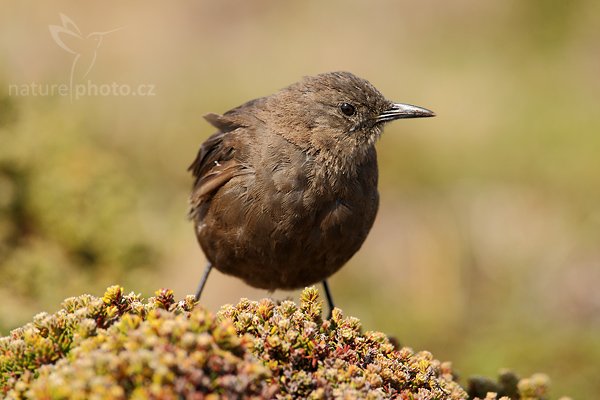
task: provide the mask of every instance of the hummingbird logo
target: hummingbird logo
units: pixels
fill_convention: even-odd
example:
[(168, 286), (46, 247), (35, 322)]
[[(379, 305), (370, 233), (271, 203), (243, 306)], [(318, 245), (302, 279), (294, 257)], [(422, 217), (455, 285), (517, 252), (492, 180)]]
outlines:
[(70, 74), (70, 86), (72, 89), (74, 80), (80, 81), (86, 78), (92, 69), (96, 61), (98, 51), (102, 44), (104, 37), (109, 34), (123, 29), (122, 27), (102, 32), (92, 32), (84, 36), (73, 20), (64, 14), (59, 13), (62, 25), (49, 25), (50, 34), (57, 45), (67, 52), (73, 55), (73, 59)]

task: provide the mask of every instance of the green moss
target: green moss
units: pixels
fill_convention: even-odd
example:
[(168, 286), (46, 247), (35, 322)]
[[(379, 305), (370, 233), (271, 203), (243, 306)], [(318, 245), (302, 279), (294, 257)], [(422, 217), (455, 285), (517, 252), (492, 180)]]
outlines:
[[(85, 295), (65, 300), (60, 311), (52, 315), (41, 313), (30, 323), (11, 332), (10, 336), (0, 339), (0, 393), (12, 399), (40, 398), (53, 399), (90, 398), (116, 399), (135, 398), (203, 398), (207, 396), (234, 398), (390, 398), (430, 400), (437, 399), (460, 400), (469, 398), (469, 394), (457, 383), (450, 364), (437, 361), (429, 352), (415, 352), (408, 348), (397, 349), (381, 332), (363, 332), (359, 319), (345, 316), (336, 308), (330, 320), (322, 320), (322, 303), (315, 288), (303, 290), (300, 306), (288, 300), (278, 304), (267, 298), (258, 302), (243, 299), (235, 306), (226, 306), (215, 316), (201, 307), (195, 307), (192, 295), (177, 303), (171, 290), (159, 290), (154, 297), (144, 300), (134, 293), (126, 294), (120, 286), (112, 286), (101, 298)], [(491, 392), (526, 400), (547, 399), (548, 377), (539, 374), (522, 380), (505, 371), (497, 384), (485, 378), (472, 378), (468, 386), (472, 397), (495, 399)]]
[(549, 399), (548, 394), (550, 381), (548, 376), (544, 374), (535, 374), (529, 378), (519, 379), (513, 372), (506, 370), (502, 370), (499, 375), (497, 383), (486, 377), (470, 377), (468, 385), (469, 389), (468, 392), (473, 397), (485, 397), (487, 393), (494, 392), (499, 396), (503, 396), (514, 399), (529, 400), (536, 400)]

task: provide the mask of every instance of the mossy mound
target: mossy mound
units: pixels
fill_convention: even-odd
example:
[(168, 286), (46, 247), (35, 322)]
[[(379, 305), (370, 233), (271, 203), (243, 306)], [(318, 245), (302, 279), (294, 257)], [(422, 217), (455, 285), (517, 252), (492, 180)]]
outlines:
[[(115, 286), (108, 289), (103, 298), (85, 295), (65, 300), (63, 309), (52, 315), (41, 313), (32, 322), (0, 339), (0, 394), (12, 399), (42, 398), (47, 399), (114, 399), (290, 398), (389, 398), (430, 400), (437, 399), (469, 399), (469, 394), (455, 381), (450, 364), (436, 361), (429, 352), (414, 352), (407, 348), (397, 349), (383, 333), (362, 331), (358, 319), (346, 317), (336, 308), (330, 321), (321, 318), (321, 302), (315, 289), (310, 287), (302, 293), (300, 306), (288, 300), (278, 304), (269, 299), (255, 302), (243, 299), (237, 306), (226, 306), (215, 316), (194, 303), (192, 296), (176, 303), (172, 291), (162, 290), (146, 301), (133, 293), (126, 295), (120, 287)], [(503, 374), (498, 384), (478, 377), (470, 382), (471, 397), (498, 398), (490, 391), (528, 400), (545, 399), (548, 381), (537, 376), (520, 381), (511, 374)]]

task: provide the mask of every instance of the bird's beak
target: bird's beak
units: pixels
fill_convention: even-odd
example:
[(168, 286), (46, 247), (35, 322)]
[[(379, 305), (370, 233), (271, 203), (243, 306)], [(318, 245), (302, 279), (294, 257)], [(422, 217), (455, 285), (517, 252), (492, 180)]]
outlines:
[(391, 121), (396, 119), (409, 118), (414, 118), (431, 117), (436, 116), (434, 112), (424, 108), (412, 105), (399, 103), (394, 103), (390, 108), (379, 114), (377, 118), (377, 122), (382, 122)]
[(111, 33), (119, 31), (124, 29), (124, 27), (120, 27), (108, 31), (100, 32), (94, 32), (96, 33), (103, 36)]

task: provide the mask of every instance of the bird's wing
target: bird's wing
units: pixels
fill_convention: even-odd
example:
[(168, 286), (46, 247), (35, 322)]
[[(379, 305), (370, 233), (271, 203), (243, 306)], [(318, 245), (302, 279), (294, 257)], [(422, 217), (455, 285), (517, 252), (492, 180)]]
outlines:
[(214, 114), (208, 114), (204, 118), (219, 130), (205, 141), (202, 145), (195, 160), (189, 168), (195, 178), (195, 182), (190, 199), (190, 216), (193, 217), (201, 204), (210, 199), (213, 194), (235, 176), (252, 173), (254, 171), (236, 156), (236, 136), (239, 136), (240, 130), (246, 130), (244, 126), (231, 119)]

